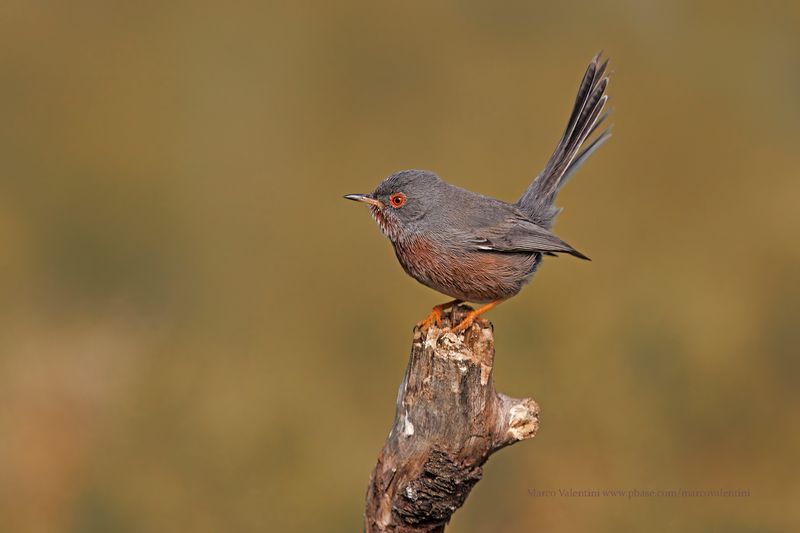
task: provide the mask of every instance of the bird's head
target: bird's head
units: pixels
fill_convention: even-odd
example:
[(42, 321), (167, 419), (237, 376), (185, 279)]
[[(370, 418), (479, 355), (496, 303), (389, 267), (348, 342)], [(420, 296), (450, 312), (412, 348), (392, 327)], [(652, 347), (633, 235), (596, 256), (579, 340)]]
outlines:
[(373, 192), (368, 194), (348, 194), (344, 198), (369, 204), (371, 212), (384, 234), (393, 242), (419, 227), (427, 213), (438, 204), (446, 184), (433, 172), (422, 170), (404, 170), (392, 174), (383, 180)]

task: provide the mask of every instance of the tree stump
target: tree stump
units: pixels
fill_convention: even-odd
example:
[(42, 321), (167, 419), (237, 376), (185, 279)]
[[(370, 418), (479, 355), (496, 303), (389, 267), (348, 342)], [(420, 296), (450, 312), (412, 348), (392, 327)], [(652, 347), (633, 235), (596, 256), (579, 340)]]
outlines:
[(471, 489), (481, 478), (483, 465), (491, 454), (504, 447), (534, 436), (538, 429), (539, 406), (531, 399), (515, 399), (496, 392), (492, 380), (494, 354), (493, 326), (487, 320), (479, 319), (460, 336), (448, 330), (472, 309), (462, 304), (444, 316), (441, 328), (433, 325), (426, 329), (415, 328), (409, 364), (397, 395), (395, 420), (371, 477), (366, 498), (365, 532), (442, 532), (454, 512), (463, 504)]

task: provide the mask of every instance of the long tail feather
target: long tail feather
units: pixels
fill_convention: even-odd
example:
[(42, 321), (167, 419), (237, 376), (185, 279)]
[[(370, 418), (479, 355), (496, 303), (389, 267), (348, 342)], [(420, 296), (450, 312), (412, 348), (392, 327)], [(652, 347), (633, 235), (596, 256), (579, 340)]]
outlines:
[(600, 63), (600, 52), (593, 59), (581, 81), (573, 109), (562, 137), (544, 169), (529, 187), (517, 203), (520, 208), (541, 223), (550, 224), (558, 211), (552, 205), (559, 190), (568, 179), (588, 158), (601, 145), (610, 137), (610, 129), (605, 130), (582, 151), (581, 148), (584, 143), (607, 117), (608, 113), (602, 113), (608, 97), (605, 93), (608, 83), (608, 78), (605, 74), (608, 60)]

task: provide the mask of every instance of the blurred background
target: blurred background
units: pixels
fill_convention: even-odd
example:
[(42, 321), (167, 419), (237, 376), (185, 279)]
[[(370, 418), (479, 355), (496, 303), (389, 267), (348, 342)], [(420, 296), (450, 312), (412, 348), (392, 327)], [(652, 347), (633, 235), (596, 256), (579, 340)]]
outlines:
[[(496, 328), (498, 391), (536, 398), (543, 410), (540, 435), (494, 456), (449, 531), (796, 531), (800, 520), (798, 501), (800, 294), (799, 279), (800, 4), (796, 2), (651, 1), (573, 2), (251, 2), (202, 5), (192, 2), (10, 2), (0, 7), (0, 530), (11, 532), (154, 532), (359, 531), (367, 479), (393, 419), (395, 393), (405, 368), (413, 324), (445, 298), (407, 278), (365, 208), (341, 199), (342, 194), (369, 191), (387, 174), (403, 168), (430, 168), (457, 185), (508, 200), (515, 200), (544, 164), (561, 134), (585, 66), (600, 48), (611, 58), (614, 135), (559, 196), (558, 234), (594, 259), (549, 258), (524, 293), (489, 314)], [(741, 498), (532, 498), (529, 491), (569, 489), (750, 490)]]

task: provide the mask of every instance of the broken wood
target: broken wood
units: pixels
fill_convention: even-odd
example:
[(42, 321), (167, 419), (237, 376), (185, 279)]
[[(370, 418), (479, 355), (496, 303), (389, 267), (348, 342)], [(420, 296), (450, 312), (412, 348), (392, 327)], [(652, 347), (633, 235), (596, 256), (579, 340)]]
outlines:
[(483, 465), (491, 454), (506, 446), (534, 437), (538, 429), (539, 406), (531, 399), (515, 399), (496, 392), (492, 380), (494, 354), (493, 326), (481, 317), (460, 336), (449, 331), (452, 325), (458, 323), (471, 308), (461, 305), (444, 316), (441, 326), (432, 325), (425, 329), (415, 328), (410, 359), (397, 395), (395, 419), (371, 477), (366, 498), (365, 531), (405, 533), (442, 532), (454, 512), (462, 506), (471, 489), (481, 478)]

